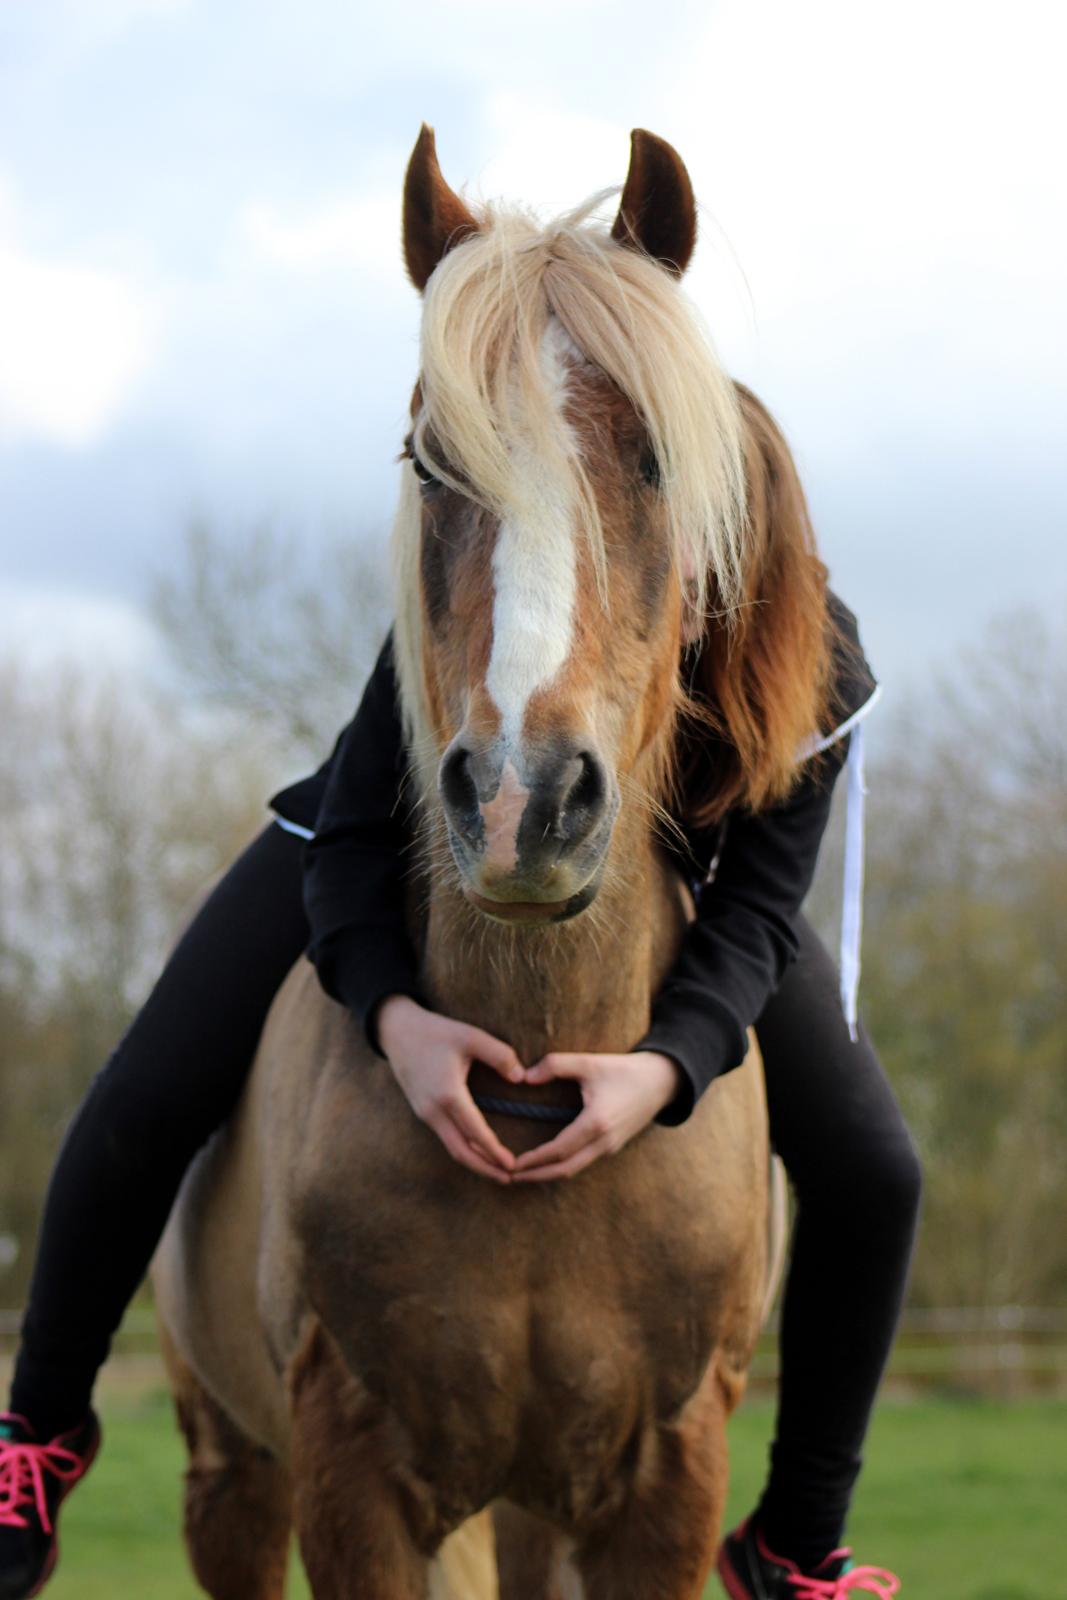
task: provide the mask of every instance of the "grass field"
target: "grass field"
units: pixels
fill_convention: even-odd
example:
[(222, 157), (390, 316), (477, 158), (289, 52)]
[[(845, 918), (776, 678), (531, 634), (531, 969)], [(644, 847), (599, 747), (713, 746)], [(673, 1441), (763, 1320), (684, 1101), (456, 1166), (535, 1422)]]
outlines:
[[(884, 1405), (876, 1419), (850, 1534), (859, 1557), (895, 1568), (903, 1577), (902, 1600), (1063, 1600), (1067, 1595), (1067, 1402), (1004, 1404), (939, 1399)], [(199, 1594), (188, 1572), (177, 1533), (181, 1450), (163, 1395), (141, 1399), (112, 1399), (103, 1407), (107, 1446), (86, 1483), (64, 1511), (62, 1568), (48, 1591), (51, 1600), (192, 1600)], [(738, 1518), (750, 1506), (760, 1484), (771, 1415), (767, 1403), (752, 1401), (731, 1424), (732, 1480), (730, 1518)], [(289, 1600), (306, 1600), (303, 1577), (294, 1572)], [(713, 1580), (707, 1596), (721, 1594)]]

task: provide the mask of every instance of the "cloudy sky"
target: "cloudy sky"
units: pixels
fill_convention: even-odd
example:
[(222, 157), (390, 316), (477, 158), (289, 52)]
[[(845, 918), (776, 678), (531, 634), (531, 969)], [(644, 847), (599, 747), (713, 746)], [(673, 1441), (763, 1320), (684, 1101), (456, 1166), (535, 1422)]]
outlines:
[(702, 244), (688, 282), (731, 369), (755, 387), (779, 415), (796, 450), (836, 586), (859, 614), (871, 658), (892, 688), (976, 638), (994, 613), (1023, 602), (1063, 614), (1067, 601), (1064, 126), (1062, 9), (1053, 3), (828, 0), (659, 0), (456, 0), (368, 6), (356, 0), (3, 0), (0, 4), (0, 592), (10, 638), (131, 659), (145, 646), (140, 606), (149, 575), (173, 560), (191, 513), (237, 529), (267, 515), (311, 540), (339, 532), (380, 545), (388, 530), (405, 402), (414, 373), (418, 301), (399, 268), (399, 198), (403, 169), (421, 119), (434, 123), (444, 170), (454, 184), (559, 209), (625, 176), (630, 127), (643, 124), (673, 141), (689, 165), (703, 209)]

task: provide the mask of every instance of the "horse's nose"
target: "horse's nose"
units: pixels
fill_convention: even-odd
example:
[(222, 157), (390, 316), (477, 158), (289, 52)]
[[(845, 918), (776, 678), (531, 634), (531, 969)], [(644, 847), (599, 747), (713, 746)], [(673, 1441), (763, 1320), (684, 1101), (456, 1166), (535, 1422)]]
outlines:
[(439, 770), (439, 791), (453, 832), (482, 870), (532, 883), (580, 848), (599, 828), (610, 805), (611, 787), (603, 760), (594, 749), (566, 744), (513, 759), (511, 751), (469, 743), (461, 734), (446, 751)]

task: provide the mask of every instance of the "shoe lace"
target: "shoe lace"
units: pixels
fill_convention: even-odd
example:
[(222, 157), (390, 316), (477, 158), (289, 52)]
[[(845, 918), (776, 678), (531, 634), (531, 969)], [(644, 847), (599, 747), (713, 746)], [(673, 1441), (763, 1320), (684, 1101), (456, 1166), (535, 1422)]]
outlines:
[(51, 1535), (53, 1527), (48, 1504), (45, 1475), (49, 1474), (63, 1482), (73, 1482), (84, 1473), (84, 1462), (75, 1452), (55, 1442), (41, 1444), (0, 1439), (0, 1527), (26, 1528), (29, 1524), (25, 1511), (33, 1506), (44, 1531)]
[(860, 1566), (850, 1565), (835, 1578), (821, 1578), (798, 1573), (788, 1575), (795, 1592), (795, 1600), (849, 1600), (858, 1591), (863, 1591), (881, 1600), (892, 1600), (900, 1588), (900, 1578), (885, 1569), (868, 1565)]

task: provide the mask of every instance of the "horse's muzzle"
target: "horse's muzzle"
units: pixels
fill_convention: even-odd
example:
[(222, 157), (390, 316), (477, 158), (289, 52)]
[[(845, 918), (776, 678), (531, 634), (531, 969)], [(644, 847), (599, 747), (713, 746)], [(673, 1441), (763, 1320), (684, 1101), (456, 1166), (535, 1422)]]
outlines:
[(439, 788), (453, 854), (469, 899), (480, 909), (505, 921), (559, 920), (577, 914), (595, 897), (619, 803), (618, 790), (599, 754), (589, 746), (561, 740), (534, 751), (512, 751), (498, 739), (483, 747), (461, 735), (447, 749), (439, 769)]

